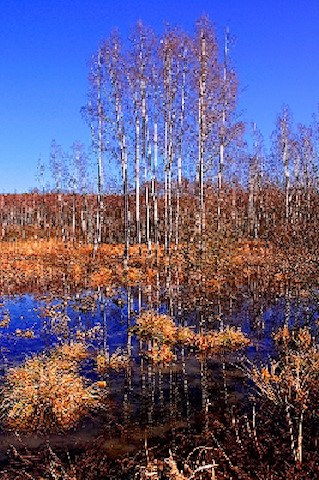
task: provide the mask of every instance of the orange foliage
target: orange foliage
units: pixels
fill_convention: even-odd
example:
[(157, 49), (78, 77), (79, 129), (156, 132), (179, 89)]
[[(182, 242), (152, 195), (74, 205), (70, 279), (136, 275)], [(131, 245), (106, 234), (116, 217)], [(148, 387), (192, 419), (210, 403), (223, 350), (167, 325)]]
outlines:
[(110, 283), (112, 272), (109, 268), (105, 267), (101, 267), (98, 271), (93, 273), (90, 278), (91, 282), (91, 285), (95, 288), (99, 286), (100, 287), (101, 287)]
[(160, 345), (155, 342), (154, 343), (151, 349), (147, 354), (154, 364), (156, 365), (160, 363), (164, 365), (166, 367), (171, 363), (174, 357), (173, 353), (170, 346), (166, 344), (162, 344)]
[(250, 342), (246, 335), (242, 332), (240, 328), (226, 326), (224, 330), (210, 332), (206, 334), (201, 333), (196, 336), (195, 341), (196, 347), (202, 352), (209, 351), (217, 353), (226, 350), (236, 350), (248, 346)]
[(149, 312), (144, 312), (138, 319), (136, 323), (135, 330), (136, 334), (144, 338), (152, 339), (162, 343), (175, 343), (176, 341), (177, 328), (172, 320), (168, 315), (160, 314), (151, 311)]
[(98, 403), (97, 399), (91, 390), (85, 386), (83, 379), (79, 376), (76, 370), (76, 364), (83, 356), (84, 350), (79, 344), (72, 346), (64, 346), (48, 355), (41, 354), (27, 360), (20, 366), (10, 369), (6, 377), (0, 408), (5, 418), (5, 423), (10, 427), (22, 432), (35, 431), (46, 432), (67, 430), (76, 424), (81, 417), (87, 414), (90, 408), (96, 407)]
[(99, 374), (104, 374), (109, 368), (114, 370), (118, 372), (129, 367), (130, 360), (128, 354), (119, 347), (110, 357), (108, 352), (99, 352), (96, 359), (97, 365), (97, 369)]

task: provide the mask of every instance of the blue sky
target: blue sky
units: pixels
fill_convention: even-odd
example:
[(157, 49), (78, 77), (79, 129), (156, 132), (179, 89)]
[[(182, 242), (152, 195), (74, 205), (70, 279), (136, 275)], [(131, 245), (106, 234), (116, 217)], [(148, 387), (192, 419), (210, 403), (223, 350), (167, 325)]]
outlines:
[(52, 138), (66, 150), (77, 140), (90, 145), (90, 131), (80, 116), (80, 108), (86, 103), (88, 62), (101, 40), (107, 36), (116, 25), (124, 38), (128, 35), (130, 28), (139, 18), (158, 32), (162, 31), (164, 21), (181, 25), (191, 33), (196, 18), (205, 11), (215, 23), (221, 39), (225, 27), (229, 25), (230, 31), (237, 39), (231, 53), (242, 89), (239, 107), (243, 112), (243, 119), (248, 122), (255, 121), (266, 139), (270, 136), (282, 104), (286, 103), (291, 107), (295, 121), (308, 124), (319, 102), (319, 0), (199, 0), (169, 1), (139, 0), (2, 0), (0, 19), (0, 192), (24, 192), (37, 185), (35, 178), (37, 163), (40, 153), (44, 159), (48, 159)]

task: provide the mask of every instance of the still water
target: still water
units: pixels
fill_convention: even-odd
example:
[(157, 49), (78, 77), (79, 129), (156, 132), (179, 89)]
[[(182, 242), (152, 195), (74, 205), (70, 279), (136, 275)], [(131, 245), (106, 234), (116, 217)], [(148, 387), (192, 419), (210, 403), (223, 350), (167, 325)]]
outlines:
[[(112, 299), (93, 292), (86, 292), (80, 295), (58, 299), (28, 295), (1, 298), (0, 321), (5, 325), (0, 330), (0, 378), (2, 384), (7, 370), (22, 363), (26, 358), (43, 351), (51, 349), (65, 341), (78, 342), (80, 332), (84, 335), (95, 327), (97, 334), (85, 339), (91, 353), (80, 365), (80, 374), (86, 377), (88, 384), (104, 380), (107, 400), (105, 409), (82, 420), (76, 427), (62, 435), (23, 435), (23, 441), (30, 447), (42, 446), (48, 439), (52, 447), (80, 451), (97, 438), (102, 438), (103, 448), (108, 456), (115, 458), (143, 447), (145, 435), (174, 443), (174, 435), (180, 428), (190, 432), (198, 432), (205, 427), (205, 413), (208, 407), (212, 411), (237, 405), (244, 409), (252, 387), (240, 368), (243, 355), (251, 362), (267, 363), (275, 354), (272, 333), (286, 322), (291, 326), (301, 326), (309, 323), (317, 334), (317, 306), (308, 299), (278, 298), (256, 300), (256, 296), (243, 296), (223, 302), (221, 319), (220, 304), (213, 305), (205, 320), (205, 329), (218, 328), (220, 324), (240, 326), (252, 342), (250, 346), (236, 354), (210, 356), (203, 358), (196, 356), (192, 349), (177, 348), (173, 362), (169, 365), (154, 365), (145, 354), (148, 349), (147, 342), (141, 342), (128, 328), (127, 304), (124, 291)], [(110, 370), (102, 376), (97, 371), (94, 354), (99, 350), (108, 351), (111, 356), (118, 348), (131, 351), (129, 368), (117, 371)], [(0, 462), (5, 465), (8, 446), (20, 443), (13, 432), (8, 432), (0, 424)], [(134, 325), (139, 309), (147, 307), (136, 292), (132, 292), (129, 326)], [(183, 324), (197, 330), (199, 323), (198, 311), (182, 312)], [(165, 311), (164, 304), (160, 311)]]

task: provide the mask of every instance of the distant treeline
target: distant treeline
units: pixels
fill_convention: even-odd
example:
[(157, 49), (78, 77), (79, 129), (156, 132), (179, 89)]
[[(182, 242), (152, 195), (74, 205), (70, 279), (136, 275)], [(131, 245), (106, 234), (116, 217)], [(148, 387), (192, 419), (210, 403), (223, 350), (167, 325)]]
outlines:
[[(125, 199), (123, 195), (104, 195), (100, 206), (97, 194), (27, 193), (0, 195), (1, 214), (0, 219), (2, 241), (8, 241), (18, 239), (58, 239), (93, 244), (96, 238), (96, 228), (98, 209), (101, 220), (101, 243), (124, 243), (128, 234), (129, 244), (138, 244), (139, 240), (136, 225), (136, 197), (134, 193), (128, 194), (129, 228), (127, 233), (124, 218)], [(219, 241), (247, 238), (271, 241), (281, 238), (298, 238), (302, 242), (309, 238), (315, 240), (319, 231), (319, 193), (313, 190), (290, 188), (287, 222), (285, 190), (273, 185), (268, 185), (258, 191), (237, 185), (225, 186), (221, 200), (220, 218), (218, 218), (218, 195), (216, 187), (212, 185), (204, 185), (204, 227), (201, 232), (202, 238), (208, 245), (219, 236)], [(145, 188), (141, 190), (140, 201), (140, 243), (156, 243), (172, 247), (176, 243), (198, 242), (199, 206), (196, 185), (185, 181), (179, 199), (179, 213), (177, 218), (177, 198), (173, 195), (168, 209), (168, 217), (165, 221), (165, 194), (158, 194), (156, 215), (152, 197), (147, 202)], [(162, 190), (158, 184), (158, 192)]]

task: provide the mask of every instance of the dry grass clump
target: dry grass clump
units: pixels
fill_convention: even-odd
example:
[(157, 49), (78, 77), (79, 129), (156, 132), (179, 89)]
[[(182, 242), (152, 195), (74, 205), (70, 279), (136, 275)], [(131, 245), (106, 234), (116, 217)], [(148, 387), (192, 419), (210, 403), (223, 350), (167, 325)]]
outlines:
[(133, 330), (141, 339), (152, 341), (146, 354), (155, 365), (160, 364), (167, 366), (172, 362), (175, 357), (173, 352), (172, 347), (178, 344), (193, 348), (202, 354), (213, 353), (218, 353), (222, 351), (234, 351), (247, 346), (250, 342), (246, 335), (242, 332), (240, 328), (236, 328), (227, 326), (223, 331), (215, 331), (207, 333), (200, 333), (196, 334), (188, 327), (177, 327), (171, 318), (167, 315), (151, 312), (145, 312), (139, 317)]
[(134, 330), (137, 335), (142, 339), (151, 341), (151, 345), (146, 355), (155, 365), (160, 364), (167, 366), (172, 362), (174, 355), (171, 347), (177, 343), (178, 335), (181, 336), (174, 322), (168, 315), (160, 314), (151, 311), (149, 312), (144, 312), (137, 320)]
[(265, 396), (269, 400), (277, 404), (281, 404), (283, 399), (281, 397), (280, 387), (281, 377), (281, 372), (279, 375), (277, 370), (278, 364), (274, 361), (272, 361), (270, 366), (267, 365), (260, 368), (253, 366), (248, 372), (248, 376), (254, 383), (258, 389), (261, 395)]
[(137, 478), (141, 480), (146, 480), (150, 479), (157, 480), (161, 479), (172, 480), (189, 480), (202, 479), (213, 480), (217, 479), (216, 474), (216, 468), (217, 466), (214, 460), (209, 463), (198, 464), (194, 469), (190, 468), (189, 461), (188, 463), (189, 458), (185, 461), (184, 468), (184, 472), (180, 471), (176, 462), (176, 461), (170, 451), (170, 456), (164, 460), (164, 469), (159, 467), (159, 463), (157, 459), (149, 460), (148, 461), (146, 466), (140, 466)]
[(34, 333), (32, 329), (28, 329), (24, 330), (20, 329), (16, 329), (15, 331), (15, 335), (19, 337), (29, 338), (33, 338), (35, 337)]
[(160, 364), (164, 365), (166, 367), (171, 363), (175, 356), (174, 355), (170, 345), (164, 344), (159, 345), (155, 341), (150, 351), (146, 353), (148, 354), (147, 355), (152, 361), (155, 365)]
[(300, 352), (306, 352), (312, 347), (313, 341), (311, 334), (308, 327), (300, 328), (296, 331), (291, 331), (286, 324), (284, 327), (280, 328), (277, 333), (273, 334), (273, 337), (278, 347), (282, 348), (285, 350), (289, 349), (296, 350)]
[(310, 413), (316, 415), (318, 410), (319, 372), (319, 350), (307, 327), (298, 329), (294, 331), (289, 330), (287, 325), (273, 335), (278, 351), (278, 361), (272, 360), (271, 364), (261, 367), (252, 365), (248, 370), (248, 375), (257, 387), (259, 394), (276, 406), (286, 417), (287, 428), (289, 432), (291, 452), (296, 464), (300, 466), (303, 461), (303, 438), (304, 418)]
[(78, 329), (75, 334), (77, 340), (83, 341), (88, 340), (93, 341), (91, 340), (96, 340), (102, 336), (103, 334), (103, 328), (100, 324), (96, 324), (95, 326), (90, 329), (82, 331)]
[(174, 322), (169, 316), (164, 314), (159, 314), (151, 311), (149, 312), (144, 312), (137, 320), (134, 331), (139, 336), (146, 339), (151, 339), (160, 343), (176, 343), (177, 337), (177, 328)]
[(114, 353), (110, 357), (108, 352), (99, 352), (97, 356), (97, 369), (99, 374), (103, 374), (110, 368), (118, 372), (121, 370), (128, 368), (130, 360), (127, 352), (122, 350), (121, 348), (117, 348)]
[(84, 343), (78, 342), (70, 345), (68, 344), (63, 344), (63, 345), (56, 348), (52, 353), (53, 356), (67, 360), (74, 361), (80, 361), (88, 357), (88, 353), (87, 348)]
[(223, 331), (214, 331), (207, 333), (200, 333), (196, 334), (188, 327), (177, 327), (171, 318), (167, 315), (151, 312), (145, 312), (139, 317), (133, 330), (139, 337), (152, 341), (152, 345), (147, 355), (155, 364), (163, 362), (166, 365), (171, 362), (174, 357), (171, 347), (178, 344), (193, 348), (202, 353), (218, 353), (225, 350), (232, 351), (242, 348), (249, 345), (250, 341), (240, 328), (231, 327), (227, 326)]
[(187, 345), (190, 346), (194, 345), (195, 340), (196, 338), (196, 334), (188, 327), (179, 327), (177, 331), (177, 342), (183, 345)]
[(40, 354), (27, 360), (20, 366), (10, 369), (5, 379), (5, 387), (3, 388), (0, 408), (4, 422), (8, 427), (23, 432), (33, 431), (42, 432), (57, 432), (67, 430), (75, 425), (83, 415), (87, 414), (90, 409), (97, 406), (97, 399), (78, 374), (76, 370), (76, 361), (83, 357), (84, 353), (83, 348), (77, 344), (70, 347), (65, 346), (58, 349), (50, 355)]
[(9, 313), (6, 312), (3, 317), (0, 321), (0, 328), (7, 328), (9, 325), (11, 318), (10, 320), (10, 316)]
[(249, 372), (250, 377), (254, 382), (262, 394), (275, 403), (280, 404), (285, 404), (289, 402), (297, 408), (303, 410), (307, 405), (310, 394), (318, 390), (319, 370), (319, 352), (317, 347), (314, 343), (308, 328), (301, 328), (296, 331), (290, 331), (286, 325), (273, 335), (279, 351), (279, 358), (277, 362), (273, 360), (270, 366), (264, 366), (260, 368), (254, 366)]
[(217, 353), (224, 350), (228, 350), (233, 351), (248, 346), (250, 342), (246, 335), (242, 332), (240, 328), (227, 326), (224, 330), (210, 332), (207, 334), (201, 334), (196, 335), (195, 340), (195, 344), (200, 352), (204, 352), (209, 351)]

